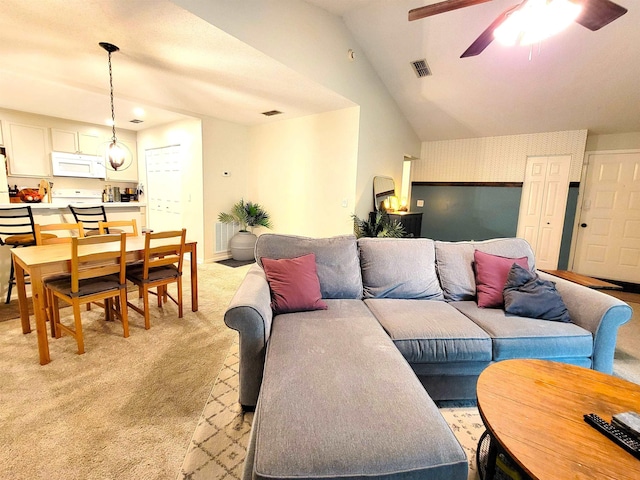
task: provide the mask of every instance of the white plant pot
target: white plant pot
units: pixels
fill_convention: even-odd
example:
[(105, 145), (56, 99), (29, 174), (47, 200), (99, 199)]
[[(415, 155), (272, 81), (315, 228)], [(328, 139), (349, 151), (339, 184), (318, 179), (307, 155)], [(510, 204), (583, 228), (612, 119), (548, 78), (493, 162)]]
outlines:
[(229, 240), (229, 245), (232, 257), (234, 260), (243, 261), (254, 260), (255, 258), (254, 253), (257, 236), (250, 232), (238, 232)]

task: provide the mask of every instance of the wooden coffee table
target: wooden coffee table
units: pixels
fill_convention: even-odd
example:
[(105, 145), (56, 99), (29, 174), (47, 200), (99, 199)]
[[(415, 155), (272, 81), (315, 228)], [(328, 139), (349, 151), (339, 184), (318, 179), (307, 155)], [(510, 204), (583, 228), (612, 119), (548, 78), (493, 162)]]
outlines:
[(595, 413), (610, 423), (613, 414), (629, 411), (640, 411), (640, 385), (592, 370), (561, 363), (538, 360), (506, 360), (491, 365), (480, 375), (477, 388), (478, 408), (492, 439), (491, 453), (495, 454), (495, 447), (506, 452), (528, 476), (538, 480), (579, 479), (640, 480), (640, 461), (584, 421), (583, 414)]

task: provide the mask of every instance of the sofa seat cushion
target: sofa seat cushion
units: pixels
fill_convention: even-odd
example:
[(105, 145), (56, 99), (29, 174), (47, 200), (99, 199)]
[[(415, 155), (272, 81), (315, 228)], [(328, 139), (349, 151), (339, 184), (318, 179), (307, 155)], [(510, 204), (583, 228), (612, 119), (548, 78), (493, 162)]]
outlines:
[[(247, 458), (253, 460), (253, 465), (245, 464), (245, 478), (262, 479), (327, 479), (331, 478), (404, 479), (466, 479), (468, 469), (466, 455), (436, 407), (406, 362), (373, 316), (362, 302), (345, 305), (348, 300), (328, 300), (328, 310), (280, 315), (274, 318), (264, 369), (264, 378), (252, 428), (252, 446)], [(347, 310), (351, 312), (350, 318), (344, 318), (341, 313)], [(331, 314), (338, 308), (338, 317)]]
[[(593, 352), (593, 338), (590, 332), (575, 324), (549, 321), (508, 315), (502, 309), (486, 309), (480, 308), (472, 301), (450, 302), (450, 304), (468, 317), (491, 336), (493, 343), (493, 361), (515, 358), (530, 358), (563, 360), (569, 358), (576, 358), (589, 359)], [(582, 364), (590, 362), (585, 360)]]
[(331, 298), (336, 299), (357, 299), (362, 298), (362, 280), (356, 238), (353, 234), (328, 238), (312, 238), (297, 236), (277, 234), (263, 234), (258, 237), (255, 249), (255, 257), (258, 264), (262, 267), (262, 258), (278, 259), (299, 257), (311, 253), (315, 254), (317, 272), (323, 299)]
[(368, 299), (364, 302), (373, 313), (401, 353), (409, 363), (449, 363), (474, 361), (487, 362), (492, 360), (492, 342), (490, 336), (468, 318), (447, 303), (441, 301), (419, 300)]
[(474, 268), (474, 254), (476, 250), (489, 254), (512, 258), (527, 257), (529, 269), (535, 270), (535, 260), (533, 251), (526, 240), (519, 238), (502, 238), (482, 241), (453, 242), (435, 241), (435, 246), (437, 270), (446, 301), (453, 301), (474, 300), (476, 296), (476, 288)]
[(359, 238), (358, 243), (362, 273), (364, 298), (428, 299), (443, 300), (443, 295), (437, 275), (435, 264), (435, 252), (434, 241), (429, 239)]

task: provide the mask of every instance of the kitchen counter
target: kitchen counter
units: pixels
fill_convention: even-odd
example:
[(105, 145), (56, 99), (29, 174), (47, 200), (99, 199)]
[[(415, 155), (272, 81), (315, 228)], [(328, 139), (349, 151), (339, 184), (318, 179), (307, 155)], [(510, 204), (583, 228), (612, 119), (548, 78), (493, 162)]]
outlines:
[[(42, 202), (36, 203), (28, 203), (24, 202), (22, 203), (6, 203), (0, 204), (0, 208), (8, 208), (28, 205), (32, 207), (33, 210), (67, 209), (68, 205), (67, 203), (46, 203)], [(88, 205), (104, 205), (105, 208), (131, 208), (146, 207), (146, 202), (106, 202), (102, 203), (88, 202), (77, 202), (78, 205), (84, 204)]]

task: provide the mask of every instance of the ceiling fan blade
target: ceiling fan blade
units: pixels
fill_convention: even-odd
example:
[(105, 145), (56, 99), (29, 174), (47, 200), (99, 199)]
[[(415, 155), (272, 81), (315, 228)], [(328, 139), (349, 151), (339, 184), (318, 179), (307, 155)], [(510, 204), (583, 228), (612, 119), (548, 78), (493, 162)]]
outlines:
[(462, 58), (479, 55), (494, 39), (494, 32), (507, 18), (509, 14), (520, 6), (519, 4), (507, 9), (494, 20), (490, 25), (468, 48), (461, 56), (460, 58)]
[(593, 31), (597, 30), (608, 24), (626, 13), (627, 9), (609, 0), (582, 0), (583, 11), (575, 21), (581, 25)]
[(411, 21), (416, 20), (457, 9), (475, 5), (490, 1), (492, 0), (446, 0), (441, 2), (434, 4), (412, 9), (408, 14), (408, 20)]

